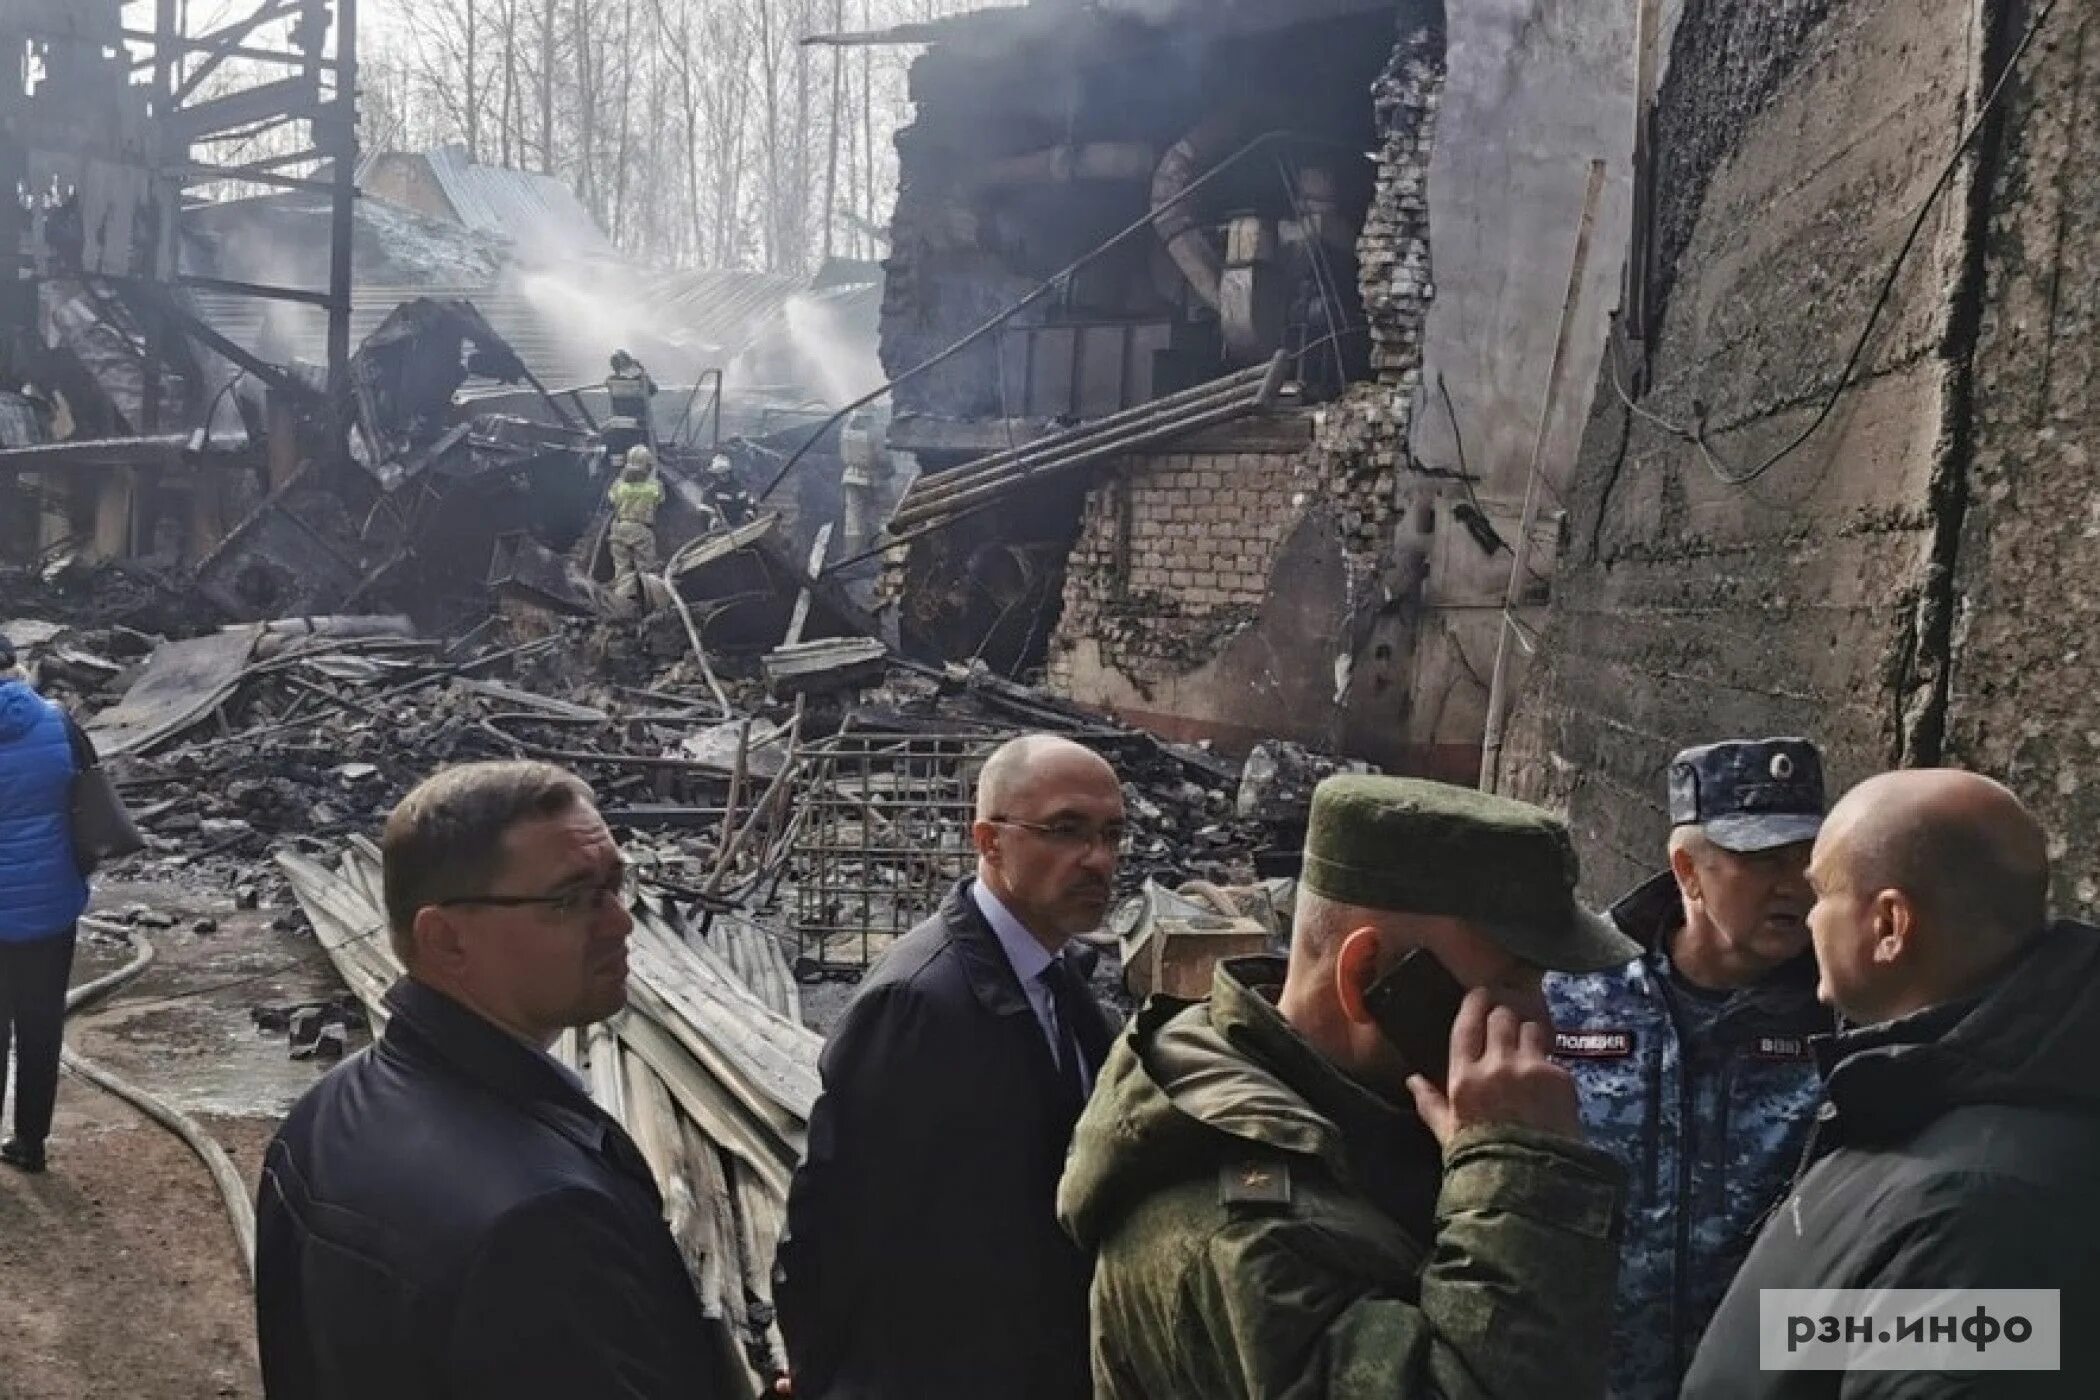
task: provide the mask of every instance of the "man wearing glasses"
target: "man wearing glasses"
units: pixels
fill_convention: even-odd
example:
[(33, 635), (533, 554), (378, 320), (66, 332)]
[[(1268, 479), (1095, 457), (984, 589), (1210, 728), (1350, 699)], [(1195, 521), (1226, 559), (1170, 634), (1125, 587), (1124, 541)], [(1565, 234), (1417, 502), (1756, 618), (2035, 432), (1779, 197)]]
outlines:
[(563, 1029), (591, 1025), (622, 1009), (627, 993), (626, 865), (583, 782), (546, 763), (504, 762), (457, 766), (421, 783), (389, 816), (383, 839), (387, 936), (408, 973), (388, 994), (384, 1038), (334, 1071), (300, 1099), (268, 1149), (259, 1196), (256, 1289), (261, 1366), (269, 1400), (315, 1397), (624, 1397), (628, 1400), (701, 1400), (716, 1393), (697, 1300), (640, 1151), (548, 1049)]
[(1115, 772), (1098, 754), (1062, 738), (1039, 735), (1014, 740), (989, 757), (979, 779), (973, 835), (980, 863), (933, 917), (894, 944), (861, 988), (820, 1060), (824, 1091), (811, 1119), (808, 1155), (793, 1183), (774, 1290), (798, 1400), (918, 1399), (1085, 1400), (1090, 1394), (1086, 1308), (1091, 1262), (1060, 1232), (1053, 1200), (1074, 1125), (1113, 1037), (1109, 1023), (1063, 955), (1071, 937), (1101, 927), (1125, 838), (1123, 797)]

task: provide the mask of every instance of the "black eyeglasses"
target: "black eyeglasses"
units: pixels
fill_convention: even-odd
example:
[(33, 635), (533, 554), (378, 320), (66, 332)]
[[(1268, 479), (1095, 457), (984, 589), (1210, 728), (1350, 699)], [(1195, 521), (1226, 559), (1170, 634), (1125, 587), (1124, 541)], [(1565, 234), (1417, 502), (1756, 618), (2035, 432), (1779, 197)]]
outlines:
[(501, 895), (491, 894), (453, 897), (433, 902), (435, 907), (545, 908), (561, 920), (569, 921), (595, 915), (603, 909), (608, 901), (627, 902), (633, 890), (632, 871), (623, 868), (619, 874), (604, 881), (574, 885), (557, 892), (541, 895)]
[(1120, 824), (1111, 824), (1096, 828), (1080, 820), (1067, 820), (1046, 824), (998, 816), (986, 818), (993, 824), (1020, 828), (1041, 835), (1052, 843), (1070, 848), (1090, 850), (1096, 843), (1117, 855), (1127, 851), (1129, 840), (1128, 828)]

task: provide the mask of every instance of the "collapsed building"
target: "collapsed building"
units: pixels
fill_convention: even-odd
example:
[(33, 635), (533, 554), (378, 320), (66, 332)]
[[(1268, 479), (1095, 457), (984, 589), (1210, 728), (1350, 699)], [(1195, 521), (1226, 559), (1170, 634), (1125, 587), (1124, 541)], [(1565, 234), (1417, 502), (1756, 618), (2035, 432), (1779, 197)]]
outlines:
[[(15, 176), (0, 241), (14, 258), (0, 311), (0, 560), (48, 570), (116, 563), (190, 608), (197, 623), (398, 606), (438, 632), (473, 624), (494, 593), (564, 616), (607, 610), (602, 494), (614, 415), (605, 384), (612, 351), (639, 354), (658, 387), (643, 434), (664, 452), (681, 543), (706, 515), (704, 465), (721, 453), (735, 476), (758, 482), (843, 400), (872, 382), (879, 269), (838, 259), (809, 280), (731, 271), (657, 271), (623, 258), (559, 181), (475, 164), (456, 148), (355, 157), (353, 11), (323, 3), (259, 4), (237, 21), (198, 34), (183, 15), (116, 0), (85, 6), (36, 0), (0, 16), (20, 61), (0, 90), (0, 167)], [(779, 532), (743, 542), (775, 577), (794, 574), (818, 535), (850, 524), (840, 478), (861, 433), (828, 432), (796, 489), (773, 504)], [(257, 130), (294, 133), (267, 155), (227, 156)], [(812, 637), (832, 636), (832, 612), (821, 606)]]
[[(919, 43), (883, 307), (882, 358), (895, 387), (889, 446), (920, 469), (889, 525), (889, 579), (905, 648), (1044, 677), (1058, 694), (1158, 732), (1242, 752), (1269, 736), (1467, 783), (1475, 780), (1516, 537), (1527, 532), (1518, 610), (1544, 603), (1557, 542), (1557, 513), (1521, 509), (1539, 458), (1573, 451), (1630, 194), (1634, 23), (1574, 18), (1555, 3), (1517, 5), (1515, 17), (1416, 0), (1091, 5), (1038, 3), (834, 41)], [(1520, 96), (1508, 76), (1518, 56), (1537, 65)]]
[[(13, 196), (0, 202), (0, 244), (11, 263), (0, 297), (0, 502), (0, 553), (21, 558), (81, 541), (102, 558), (203, 551), (223, 535), (244, 478), (258, 471), (262, 393), (315, 410), (347, 368), (347, 259), (339, 234), (353, 195), (347, 175), (293, 176), (285, 169), (332, 160), (354, 145), (354, 58), (331, 47), (332, 15), (323, 3), (269, 6), (199, 42), (166, 6), (24, 0), (0, 16), (14, 61), (0, 83), (0, 173)], [(329, 210), (316, 243), (325, 274), (307, 286), (220, 280), (184, 270), (182, 212), (197, 192), (229, 180), (306, 190)], [(326, 319), (325, 360), (317, 377), (298, 377), (257, 359), (200, 321), (187, 294), (205, 288), (258, 301), (304, 301)], [(228, 137), (260, 126), (293, 130), (294, 154), (227, 163), (220, 149)], [(235, 49), (252, 55), (266, 74), (202, 89)], [(280, 47), (247, 49), (243, 43), (270, 20), (284, 31)], [(178, 77), (178, 64), (194, 51), (207, 60)], [(252, 378), (258, 391), (243, 399), (235, 387)], [(133, 82), (134, 67), (151, 73), (150, 82)]]
[(2090, 7), (1972, 0), (1845, 0), (1778, 6), (1742, 0), (1688, 0), (1649, 121), (1654, 202), (1637, 240), (1633, 279), (1643, 294), (1603, 373), (1570, 496), (1569, 542), (1539, 648), (1543, 663), (1518, 711), (1507, 767), (1523, 792), (1570, 811), (1597, 895), (1650, 868), (1666, 824), (1661, 773), (1675, 747), (1723, 734), (1803, 733), (1823, 744), (1839, 788), (1885, 767), (1955, 764), (2008, 781), (2054, 834), (2058, 899), (2087, 906), (2100, 894), (2100, 809), (2091, 780), (2097, 705), (2083, 652), (2094, 611), (2095, 326), (2100, 310), (2092, 240), (2078, 235), (2100, 211), (2100, 154), (2091, 93), (2100, 77), (2100, 19)]

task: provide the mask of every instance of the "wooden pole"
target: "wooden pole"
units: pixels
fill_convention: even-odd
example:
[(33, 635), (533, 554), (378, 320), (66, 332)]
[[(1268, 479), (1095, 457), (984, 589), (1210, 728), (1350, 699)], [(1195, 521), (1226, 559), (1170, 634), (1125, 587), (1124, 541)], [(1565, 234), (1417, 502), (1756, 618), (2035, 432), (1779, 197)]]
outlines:
[(1588, 182), (1549, 377), (1530, 463), (1520, 527), (1512, 548), (1512, 562), (1503, 606), (1489, 694), (1479, 785), (1484, 792), (1496, 792), (1509, 697), (1508, 646), (1516, 626), (1514, 613), (1521, 599), (1531, 538), (1536, 523), (1545, 455), (1558, 401), (1567, 352), (1589, 258), (1596, 216), (1604, 185), (1606, 163), (1599, 158), (1590, 163)]

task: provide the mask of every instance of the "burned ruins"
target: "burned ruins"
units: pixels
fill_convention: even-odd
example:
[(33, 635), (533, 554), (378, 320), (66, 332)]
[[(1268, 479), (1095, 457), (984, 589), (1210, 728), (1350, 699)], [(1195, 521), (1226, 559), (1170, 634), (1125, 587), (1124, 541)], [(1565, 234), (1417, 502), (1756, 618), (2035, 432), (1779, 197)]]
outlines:
[[(2005, 778), (2049, 820), (2059, 901), (2088, 906), (2100, 890), (2088, 765), (2100, 738), (2080, 660), (2099, 510), (2088, 487), (2097, 280), (2077, 234), (2100, 205), (2093, 113), (2100, 21), (2072, 7), (1975, 0), (1667, 0), (1612, 10), (1538, 0), (1037, 0), (984, 9), (812, 7), (780, 47), (840, 100), (881, 61), (903, 72), (888, 220), (759, 269), (730, 234), (769, 217), (735, 205), (706, 261), (651, 256), (542, 159), (466, 139), (385, 145), (362, 116), (356, 0), (0, 0), (0, 254), (0, 627), (30, 684), (82, 724), (145, 844), (97, 875), (69, 1065), (182, 1138), (70, 1099), (76, 1136), (113, 1141), (92, 1188), (160, 1219), (124, 1157), (217, 1183), (240, 1240), (263, 1137), (316, 1070), (369, 1041), (394, 978), (375, 837), (392, 806), (433, 770), (478, 758), (542, 757), (586, 779), (635, 872), (632, 1009), (555, 1048), (642, 1148), (699, 1291), (724, 1392), (755, 1396), (782, 1363), (770, 1265), (818, 1086), (816, 1055), (866, 971), (976, 866), (974, 789), (988, 753), (1025, 732), (1069, 736), (1115, 766), (1131, 823), (1109, 926), (1081, 941), (1104, 1000), (1203, 996), (1218, 961), (1285, 946), (1312, 788), (1331, 772), (1375, 770), (1515, 793), (1566, 814), (1598, 905), (1657, 868), (1671, 753), (1722, 734), (1812, 734), (1838, 790), (1881, 768), (1957, 764)], [(225, 1234), (207, 1197), (106, 1249), (134, 1261)], [(253, 1363), (223, 1329), (199, 1348), (200, 1384), (251, 1396)], [(247, 1301), (237, 1247), (196, 1267), (215, 1313)]]

